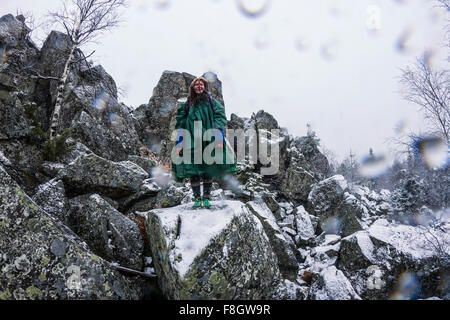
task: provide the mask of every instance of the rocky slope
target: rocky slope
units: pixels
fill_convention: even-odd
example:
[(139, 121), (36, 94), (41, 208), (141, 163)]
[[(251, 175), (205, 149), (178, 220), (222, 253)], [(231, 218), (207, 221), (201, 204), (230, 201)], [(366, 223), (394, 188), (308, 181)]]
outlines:
[[(280, 169), (276, 175), (264, 176), (260, 174), (261, 164), (238, 163), (239, 173), (224, 183), (213, 185), (213, 210), (190, 210), (192, 193), (188, 183), (175, 183), (167, 172), (166, 163), (173, 145), (170, 136), (175, 124), (175, 112), (179, 101), (187, 96), (188, 85), (195, 76), (184, 73), (164, 71), (149, 102), (134, 110), (119, 102), (115, 82), (101, 66), (91, 66), (81, 58), (73, 65), (62, 111), (61, 130), (64, 134), (53, 151), (46, 144), (49, 120), (56, 95), (56, 79), (62, 72), (70, 40), (62, 33), (52, 32), (39, 50), (27, 36), (29, 30), (20, 17), (7, 15), (0, 18), (0, 267), (0, 299), (371, 299), (449, 298), (449, 230), (448, 211), (439, 217), (425, 209), (427, 216), (420, 225), (403, 225), (391, 215), (390, 193), (385, 190), (378, 193), (363, 187), (349, 185), (342, 176), (332, 176), (326, 157), (319, 151), (313, 137), (292, 137), (285, 128), (280, 128), (275, 118), (262, 110), (245, 119), (232, 114), (227, 127), (237, 129), (255, 129), (257, 140), (266, 130), (279, 129)], [(217, 99), (223, 103), (220, 80), (213, 73), (206, 73)]]

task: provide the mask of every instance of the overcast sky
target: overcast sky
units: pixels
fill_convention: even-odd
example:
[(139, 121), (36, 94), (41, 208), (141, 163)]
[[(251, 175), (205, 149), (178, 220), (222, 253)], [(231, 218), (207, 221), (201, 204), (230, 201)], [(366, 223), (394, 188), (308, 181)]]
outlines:
[[(111, 33), (100, 37), (100, 43), (83, 48), (86, 55), (95, 50), (94, 61), (101, 64), (114, 78), (118, 86), (126, 88), (128, 94), (121, 100), (134, 108), (149, 101), (153, 90), (164, 70), (187, 72), (198, 76), (208, 71), (214, 71), (223, 83), (223, 92), (228, 118), (231, 113), (246, 117), (261, 109), (270, 113), (295, 136), (305, 135), (309, 122), (324, 146), (335, 153), (340, 161), (351, 150), (359, 156), (367, 154), (371, 146), (377, 154), (387, 154), (386, 139), (399, 133), (393, 129), (400, 127), (405, 132), (412, 130), (416, 132), (425, 129), (418, 108), (402, 99), (398, 82), (401, 68), (408, 66), (426, 50), (433, 50), (433, 61), (436, 66), (448, 68), (446, 49), (442, 47), (444, 35), (445, 10), (435, 8), (433, 0), (240, 0), (131, 0), (130, 5), (123, 13), (125, 22)], [(60, 0), (3, 0), (0, 6), (2, 13), (32, 12), (37, 20), (49, 10), (59, 7)], [(44, 36), (35, 33), (36, 41)], [(265, 10), (259, 11), (266, 1)]]

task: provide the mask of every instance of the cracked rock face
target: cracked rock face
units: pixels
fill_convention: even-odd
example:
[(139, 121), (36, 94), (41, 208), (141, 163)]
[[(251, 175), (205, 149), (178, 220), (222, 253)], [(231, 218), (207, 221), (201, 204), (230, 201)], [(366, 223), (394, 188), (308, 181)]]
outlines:
[(117, 262), (122, 266), (137, 270), (141, 270), (143, 266), (142, 254), (143, 250), (143, 240), (138, 227), (135, 223), (118, 211), (100, 196), (96, 194), (88, 196), (87, 195), (74, 198), (69, 201), (68, 220), (68, 224), (75, 233), (85, 240), (93, 252), (111, 262)]
[(275, 293), (276, 287), (280, 280), (280, 273), (276, 256), (273, 251), (261, 224), (255, 216), (248, 211), (243, 203), (236, 201), (223, 200), (217, 203), (221, 211), (219, 216), (208, 210), (191, 210), (189, 205), (179, 206), (178, 210), (170, 209), (164, 209), (154, 210), (147, 213), (147, 229), (152, 245), (153, 259), (158, 277), (159, 285), (167, 298), (174, 299), (270, 299)]
[(0, 299), (31, 299), (35, 300), (60, 299), (138, 299), (141, 295), (140, 288), (131, 280), (126, 278), (115, 270), (105, 261), (81, 245), (83, 241), (41, 209), (31, 200), (0, 166), (0, 248), (2, 248), (0, 263)]
[(80, 194), (92, 192), (97, 192), (112, 198), (120, 198), (138, 192), (142, 183), (148, 176), (147, 172), (137, 165), (129, 161), (117, 162), (113, 162), (100, 157), (94, 154), (80, 156), (77, 160), (71, 163), (58, 173), (58, 179), (62, 180), (68, 192), (73, 193)]

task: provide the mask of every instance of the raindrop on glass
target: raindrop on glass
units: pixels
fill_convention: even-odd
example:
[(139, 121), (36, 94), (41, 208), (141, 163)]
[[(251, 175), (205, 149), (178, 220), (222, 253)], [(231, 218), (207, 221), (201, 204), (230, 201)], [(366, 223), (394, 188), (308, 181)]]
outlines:
[(337, 57), (338, 45), (338, 44), (337, 40), (332, 40), (322, 45), (320, 51), (323, 58), (327, 60), (332, 60), (336, 58)]
[(403, 120), (401, 120), (397, 122), (394, 128), (395, 133), (398, 135), (399, 135), (403, 134), (407, 126), (407, 122)]
[(154, 0), (154, 4), (157, 9), (161, 9), (161, 10), (169, 8), (170, 4), (170, 1), (168, 0)]
[(108, 115), (108, 119), (109, 121), (112, 125), (116, 125), (119, 124), (120, 120), (120, 118), (117, 114), (113, 112)]
[(264, 49), (268, 47), (269, 45), (269, 39), (268, 32), (266, 28), (265, 28), (261, 30), (260, 30), (258, 34), (256, 35), (254, 40), (254, 44), (257, 49)]
[(414, 300), (420, 295), (421, 291), (421, 284), (418, 278), (415, 273), (407, 272), (403, 272), (398, 279), (396, 288), (394, 292), (390, 295), (389, 300)]
[(2, 46), (0, 44), (0, 62), (1, 64), (6, 63), (6, 62), (8, 59), (8, 55), (6, 49)]
[(378, 177), (384, 173), (389, 167), (389, 163), (384, 155), (374, 155), (371, 149), (370, 154), (362, 158), (359, 169), (358, 170), (361, 175), (367, 177), (374, 178)]
[(54, 48), (57, 50), (64, 50), (68, 48), (68, 44), (66, 40), (62, 38), (57, 38), (57, 39), (54, 44)]
[(238, 7), (241, 13), (245, 15), (246, 17), (253, 18), (259, 17), (267, 11), (270, 1), (271, 0), (236, 0), (237, 2)]
[(218, 79), (217, 75), (213, 72), (209, 71), (209, 72), (204, 73), (203, 77), (209, 82), (212, 83), (217, 81)]
[(108, 106), (109, 102), (111, 98), (110, 94), (107, 93), (103, 91), (94, 99), (93, 104), (94, 108), (99, 111), (101, 112), (105, 110)]
[(297, 36), (295, 40), (295, 46), (299, 51), (303, 52), (308, 50), (310, 46), (310, 42), (309, 40), (302, 36)]
[(323, 231), (327, 234), (335, 234), (339, 235), (340, 234), (342, 229), (342, 225), (341, 221), (338, 217), (334, 216), (333, 216), (326, 219), (321, 223), (321, 227)]
[(377, 34), (381, 29), (381, 11), (378, 5), (369, 5), (366, 10), (366, 27), (370, 34)]
[(167, 173), (164, 169), (164, 168), (159, 165), (151, 169), (151, 175), (155, 180), (156, 183), (163, 188), (168, 186), (171, 183), (172, 179), (171, 175)]
[(396, 43), (395, 46), (398, 52), (404, 54), (409, 54), (412, 50), (412, 43), (413, 33), (411, 29), (406, 29), (406, 30), (402, 32), (398, 38)]
[(444, 138), (437, 137), (425, 137), (427, 138), (422, 138), (415, 142), (414, 148), (417, 155), (418, 153), (422, 161), (429, 169), (435, 170), (447, 167), (449, 158), (449, 148)]

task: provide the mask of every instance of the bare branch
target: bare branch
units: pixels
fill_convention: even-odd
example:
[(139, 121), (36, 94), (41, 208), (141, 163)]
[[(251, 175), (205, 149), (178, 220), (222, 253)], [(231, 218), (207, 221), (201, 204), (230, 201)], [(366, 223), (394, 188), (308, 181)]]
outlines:
[(418, 59), (413, 67), (401, 68), (402, 74), (400, 82), (406, 90), (403, 95), (404, 99), (418, 105), (424, 113), (424, 118), (432, 125), (433, 129), (438, 132), (448, 141), (450, 132), (450, 112), (449, 108), (450, 94), (450, 75), (448, 70), (434, 70), (428, 61), (427, 54)]

